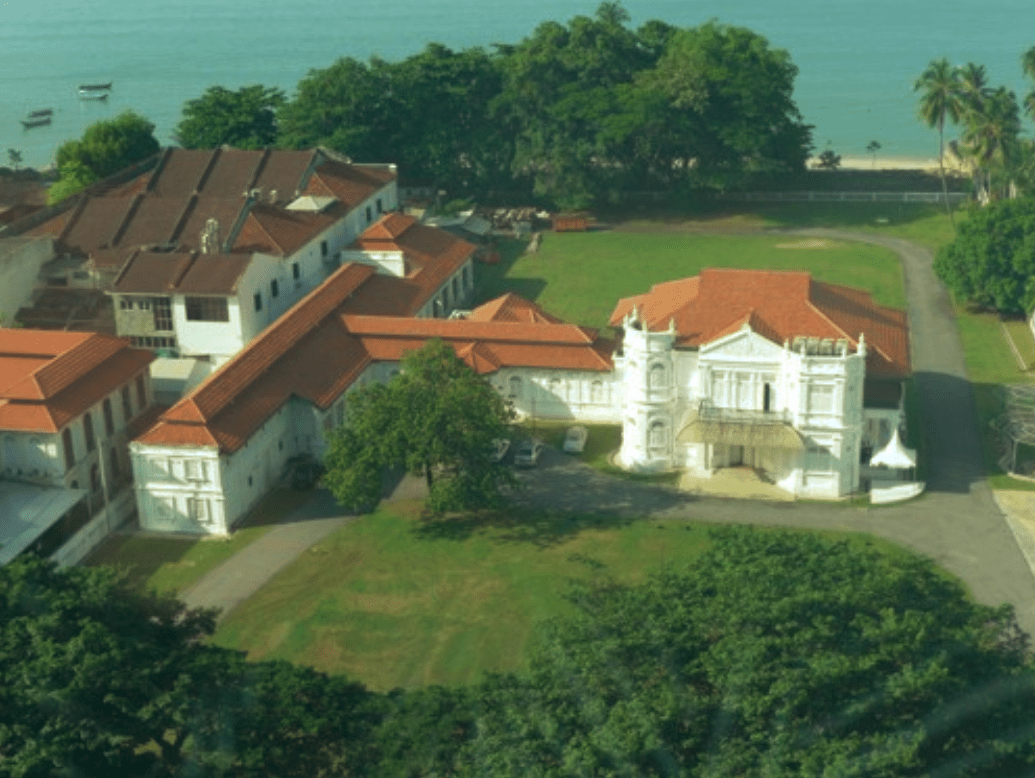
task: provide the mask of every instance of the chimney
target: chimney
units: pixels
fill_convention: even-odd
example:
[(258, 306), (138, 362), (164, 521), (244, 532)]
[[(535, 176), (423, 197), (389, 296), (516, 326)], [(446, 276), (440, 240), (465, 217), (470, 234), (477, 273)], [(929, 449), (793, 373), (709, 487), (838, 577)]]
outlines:
[(200, 245), (201, 253), (206, 254), (221, 253), (220, 229), (218, 221), (213, 218), (209, 218), (206, 222), (205, 226), (201, 233), (200, 240)]

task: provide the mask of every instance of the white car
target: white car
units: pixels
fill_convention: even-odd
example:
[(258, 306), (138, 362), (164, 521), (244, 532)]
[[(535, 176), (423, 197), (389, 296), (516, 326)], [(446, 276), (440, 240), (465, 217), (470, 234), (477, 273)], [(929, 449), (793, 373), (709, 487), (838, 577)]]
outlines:
[(516, 466), (531, 467), (536, 465), (546, 445), (541, 440), (535, 439), (526, 439), (519, 444), (514, 456), (514, 463)]
[(506, 438), (493, 439), (494, 448), (490, 458), (491, 462), (496, 463), (502, 462), (510, 447), (510, 440)]
[(588, 435), (586, 427), (580, 425), (576, 425), (568, 429), (563, 444), (563, 450), (568, 453), (577, 454), (583, 451)]

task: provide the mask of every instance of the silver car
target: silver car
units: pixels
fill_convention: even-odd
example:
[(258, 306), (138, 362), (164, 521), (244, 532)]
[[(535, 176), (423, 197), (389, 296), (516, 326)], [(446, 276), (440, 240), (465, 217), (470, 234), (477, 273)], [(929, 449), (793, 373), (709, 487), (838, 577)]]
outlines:
[(514, 465), (524, 467), (531, 467), (536, 465), (546, 445), (541, 440), (533, 438), (524, 440), (517, 447), (514, 457)]

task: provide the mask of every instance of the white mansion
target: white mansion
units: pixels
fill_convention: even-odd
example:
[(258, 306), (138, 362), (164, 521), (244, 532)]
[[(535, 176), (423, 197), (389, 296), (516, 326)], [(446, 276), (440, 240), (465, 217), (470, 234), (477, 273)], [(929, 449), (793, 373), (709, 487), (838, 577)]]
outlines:
[[(624, 438), (617, 460), (626, 468), (645, 471), (687, 469), (700, 475), (743, 464), (763, 470), (782, 488), (801, 497), (837, 498), (859, 489), (862, 465), (903, 425), (903, 382), (910, 372), (906, 313), (877, 305), (865, 291), (815, 281), (807, 273), (708, 269), (695, 277), (658, 285), (642, 296), (620, 300), (611, 319), (620, 339), (606, 340), (594, 329), (568, 324), (511, 294), (452, 319), (414, 318), (441, 283), (430, 279), (423, 294), (400, 307), (406, 276), (386, 263), (345, 264), (160, 418), (130, 445), (140, 521), (145, 529), (225, 534), (280, 476), (289, 457), (299, 453), (323, 454), (327, 432), (343, 419), (348, 391), (369, 381), (388, 381), (404, 353), (438, 337), (512, 401), (521, 415), (621, 424)], [(466, 292), (465, 252), (448, 264), (450, 277)]]

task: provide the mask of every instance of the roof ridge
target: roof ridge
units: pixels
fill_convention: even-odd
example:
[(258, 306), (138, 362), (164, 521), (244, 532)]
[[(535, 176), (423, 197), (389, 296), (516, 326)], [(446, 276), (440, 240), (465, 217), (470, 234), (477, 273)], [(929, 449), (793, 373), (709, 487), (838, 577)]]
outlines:
[(132, 197), (128, 208), (124, 214), (122, 219), (116, 228), (110, 240), (108, 241), (107, 246), (113, 247), (121, 240), (134, 216), (139, 209), (140, 205), (144, 198), (144, 193), (139, 192)]
[(199, 194), (204, 187), (214, 168), (218, 159), (224, 147), (220, 146), (214, 149), (205, 166), (200, 173), (193, 190), (193, 194)]
[[(303, 298), (248, 344), (236, 355), (213, 373), (181, 402), (192, 401), (203, 419), (208, 420), (225, 407), (273, 363), (314, 328), (316, 323), (324, 320), (348, 295), (344, 293), (346, 287), (357, 288), (375, 272), (372, 267), (355, 263), (347, 263), (326, 281)], [(308, 327), (299, 326), (304, 318), (315, 323)], [(261, 354), (262, 357), (249, 364), (249, 358)], [(226, 370), (232, 364), (234, 370)], [(217, 387), (221, 396), (216, 395)]]
[(806, 305), (816, 313), (834, 329), (846, 337), (850, 343), (856, 343), (855, 339), (840, 326), (831, 319), (812, 299), (811, 294), (814, 284), (825, 286), (823, 283), (809, 277), (809, 287), (805, 301)]

